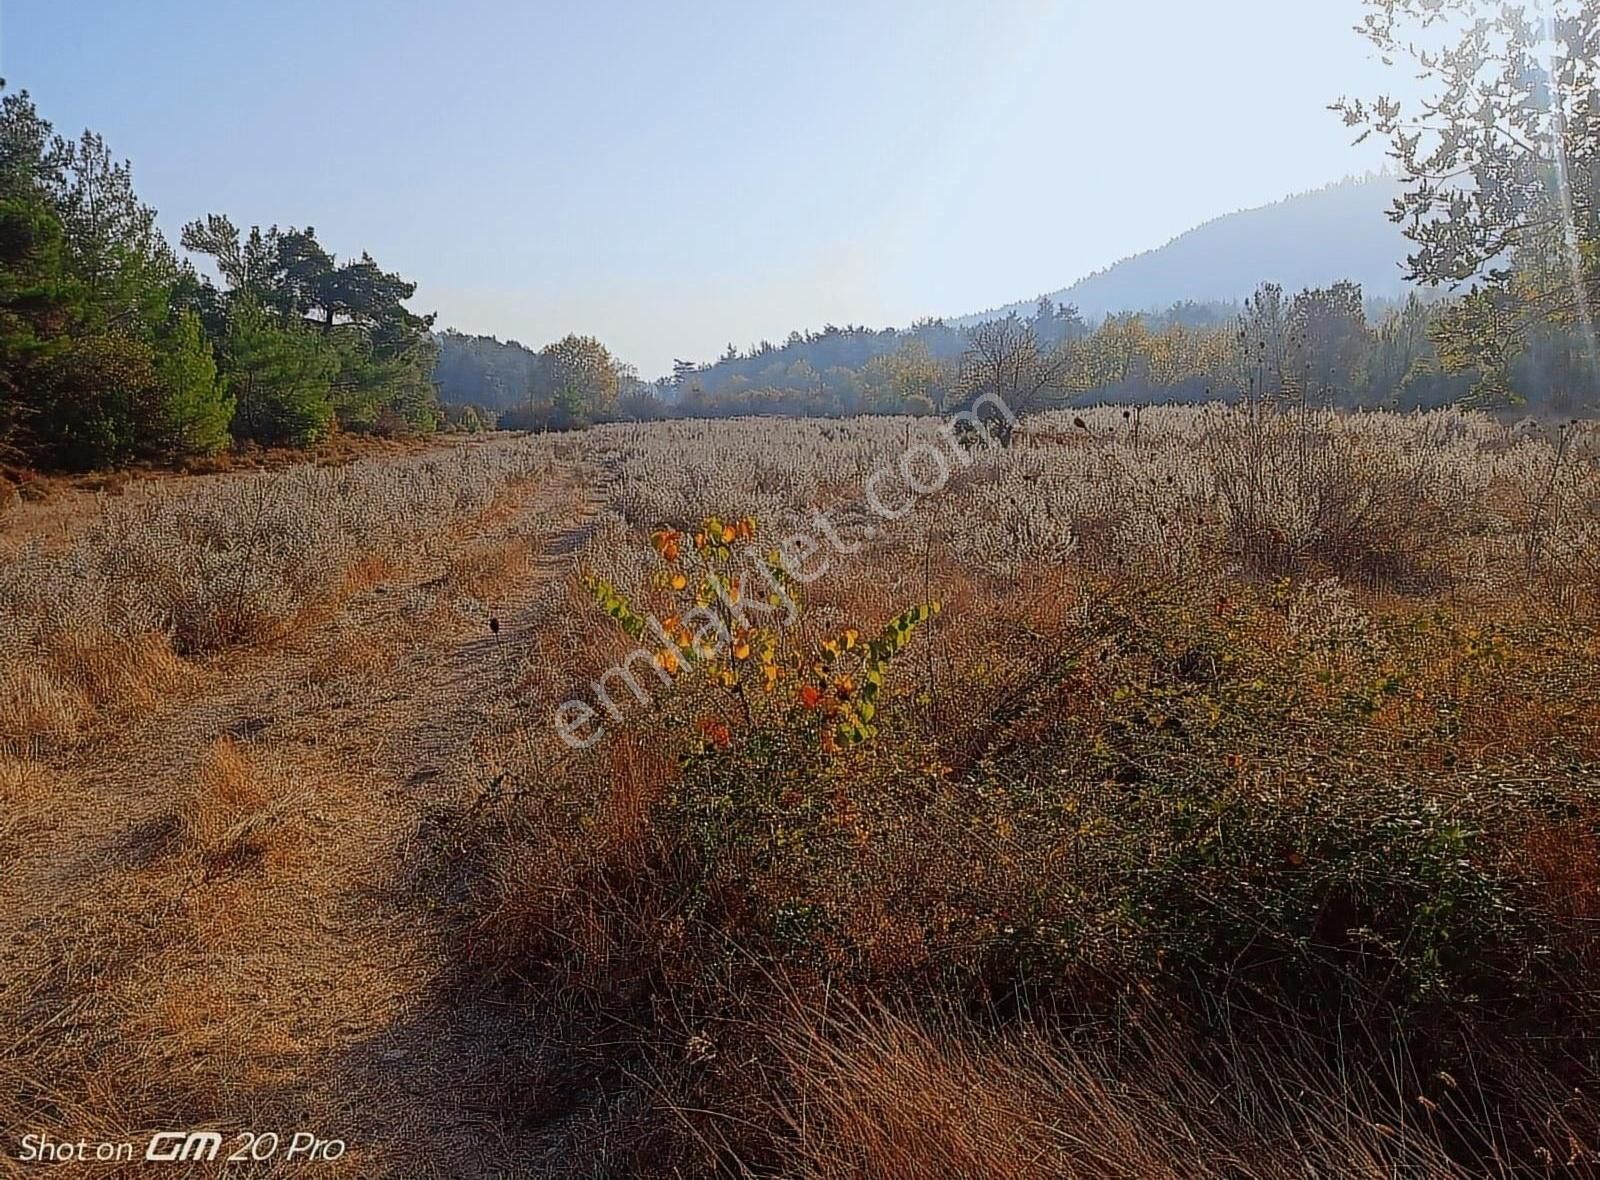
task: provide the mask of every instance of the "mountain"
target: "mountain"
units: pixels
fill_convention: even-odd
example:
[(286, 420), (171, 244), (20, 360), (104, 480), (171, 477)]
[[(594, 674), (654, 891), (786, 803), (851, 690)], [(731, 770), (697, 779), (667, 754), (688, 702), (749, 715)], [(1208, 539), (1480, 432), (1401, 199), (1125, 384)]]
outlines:
[[(1409, 244), (1386, 214), (1400, 190), (1398, 179), (1388, 174), (1349, 179), (1265, 206), (1225, 215), (1196, 227), (1159, 248), (1128, 258), (1048, 295), (1055, 301), (1075, 304), (1086, 319), (1097, 320), (1112, 312), (1161, 310), (1181, 301), (1232, 301), (1246, 298), (1264, 281), (1276, 282), (1290, 292), (1347, 279), (1359, 282), (1369, 298), (1401, 299), (1410, 290), (1402, 275)], [(1031, 312), (1035, 299), (954, 320), (963, 325), (1008, 314)]]

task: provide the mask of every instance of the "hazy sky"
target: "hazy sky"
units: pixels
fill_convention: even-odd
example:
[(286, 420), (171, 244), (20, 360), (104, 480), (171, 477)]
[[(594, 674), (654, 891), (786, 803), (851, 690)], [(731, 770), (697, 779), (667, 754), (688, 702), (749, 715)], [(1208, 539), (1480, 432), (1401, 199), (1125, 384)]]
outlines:
[(64, 132), (92, 126), (134, 163), (136, 184), (173, 239), (183, 221), (217, 210), (244, 224), (312, 225), (338, 255), (363, 250), (420, 283), (415, 308), (438, 311), (440, 324), (542, 344), (570, 330), (596, 334), (649, 377), (666, 372), (674, 356), (709, 360), (724, 348), (827, 323), (905, 324), (919, 315), (964, 313), (1050, 290), (1224, 212), (1269, 201), (1382, 163), (1375, 147), (1359, 148), (1325, 105), (1345, 92), (1369, 94), (1395, 82), (1354, 32), (1358, 0), (995, 0), (828, 3), (589, 3), (152, 0), (0, 0), (0, 72)]

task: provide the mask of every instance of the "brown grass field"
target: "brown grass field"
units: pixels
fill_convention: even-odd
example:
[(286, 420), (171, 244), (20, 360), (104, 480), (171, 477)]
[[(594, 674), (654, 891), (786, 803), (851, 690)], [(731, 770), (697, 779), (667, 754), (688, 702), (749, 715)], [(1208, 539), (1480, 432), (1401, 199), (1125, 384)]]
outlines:
[[(1282, 414), (1211, 408), (1039, 415), (1008, 449), (949, 445), (933, 420), (671, 422), (538, 436), (13, 497), (0, 525), (0, 1175), (163, 1175), (139, 1165), (21, 1163), (21, 1137), (139, 1143), (163, 1128), (314, 1134), (348, 1144), (338, 1161), (189, 1166), (182, 1174), (395, 1177), (1326, 1177), (1586, 1176), (1600, 1167), (1600, 435), (1581, 425), (1508, 427), (1479, 414)], [(666, 687), (641, 664), (648, 702), (617, 693), (619, 716), (584, 750), (562, 744), (554, 720), (637, 643), (597, 602), (597, 580), (637, 614), (684, 615), (720, 560), (708, 516), (758, 554), (814, 527), (818, 509), (839, 541), (788, 587), (798, 616), (742, 632), (728, 651), (650, 655), (682, 665)], [(877, 668), (869, 645), (901, 611), (936, 602)], [(874, 723), (870, 741), (842, 737), (852, 718)]]

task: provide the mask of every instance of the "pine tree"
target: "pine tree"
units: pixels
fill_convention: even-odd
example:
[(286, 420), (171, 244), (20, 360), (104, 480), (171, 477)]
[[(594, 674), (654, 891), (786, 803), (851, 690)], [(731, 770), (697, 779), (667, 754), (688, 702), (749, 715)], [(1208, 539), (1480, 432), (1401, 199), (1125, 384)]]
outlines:
[(160, 458), (175, 458), (213, 454), (227, 447), (235, 403), (228, 393), (226, 380), (220, 377), (211, 345), (203, 334), (199, 316), (193, 311), (180, 312), (157, 352), (155, 367), (164, 395), (152, 443)]
[(266, 445), (305, 446), (327, 437), (335, 420), (330, 385), (339, 368), (339, 357), (313, 330), (293, 324), (286, 326), (267, 313), (254, 299), (246, 296), (234, 300), (221, 349), (223, 368), (237, 405), (232, 430), (236, 438)]

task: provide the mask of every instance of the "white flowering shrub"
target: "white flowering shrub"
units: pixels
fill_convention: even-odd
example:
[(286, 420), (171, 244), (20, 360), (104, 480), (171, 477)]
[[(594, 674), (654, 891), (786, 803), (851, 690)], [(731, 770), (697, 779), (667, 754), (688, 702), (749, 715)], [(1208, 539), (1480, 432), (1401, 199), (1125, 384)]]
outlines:
[(0, 563), (0, 710), (24, 698), (37, 704), (29, 714), (43, 714), (61, 689), (43, 682), (41, 671), (66, 640), (130, 644), (163, 635), (180, 654), (195, 654), (266, 635), (338, 584), (352, 563), (364, 556), (425, 547), (444, 526), (485, 509), (509, 480), (538, 476), (551, 465), (549, 446), (541, 440), (509, 440), (440, 454), (393, 459), (368, 459), (340, 467), (300, 466), (281, 472), (198, 482), (167, 482), (128, 503), (107, 501), (100, 516), (62, 548), (30, 543)]
[[(781, 531), (820, 507), (852, 537), (868, 526), (884, 536), (909, 536), (935, 515), (940, 545), (967, 566), (1007, 577), (1024, 565), (1072, 562), (1175, 579), (1230, 567), (1268, 575), (1316, 576), (1319, 570), (1369, 584), (1421, 590), (1447, 581), (1514, 586), (1536, 576), (1594, 588), (1600, 581), (1600, 449), (1593, 432), (1506, 427), (1485, 414), (1450, 409), (1419, 413), (1258, 412), (1214, 405), (1129, 410), (1114, 406), (1049, 412), (1027, 418), (1010, 448), (978, 446), (956, 455), (938, 419), (688, 421), (603, 427), (584, 438), (590, 455), (609, 472), (611, 501), (620, 520), (635, 530), (664, 522), (687, 523), (732, 504)], [(926, 445), (948, 456), (947, 477), (928, 495), (909, 491), (901, 471), (901, 456), (922, 454), (920, 475), (927, 473)], [(887, 522), (875, 514), (864, 495), (871, 475), (885, 471), (883, 499), (906, 513)]]

